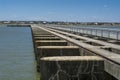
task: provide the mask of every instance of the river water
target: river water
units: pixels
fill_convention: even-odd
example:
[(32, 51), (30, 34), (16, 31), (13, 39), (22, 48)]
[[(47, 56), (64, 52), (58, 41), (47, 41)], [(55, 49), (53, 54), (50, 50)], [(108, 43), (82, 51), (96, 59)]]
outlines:
[(36, 71), (36, 66), (34, 56), (33, 44), (32, 39), (31, 31), (29, 27), (10, 27), (0, 26), (0, 80), (41, 80), (39, 79), (39, 75)]

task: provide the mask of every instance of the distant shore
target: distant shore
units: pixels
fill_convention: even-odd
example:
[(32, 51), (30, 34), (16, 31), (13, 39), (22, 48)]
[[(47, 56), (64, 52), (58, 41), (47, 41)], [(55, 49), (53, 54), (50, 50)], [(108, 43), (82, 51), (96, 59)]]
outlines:
[(120, 23), (116, 22), (54, 22), (40, 21), (0, 21), (0, 25), (5, 25), (12, 26), (10, 25), (14, 26), (18, 25), (19, 26), (29, 25), (34, 24), (47, 25), (48, 25), (51, 26), (49, 25), (53, 26), (51, 25), (58, 26), (120, 26)]

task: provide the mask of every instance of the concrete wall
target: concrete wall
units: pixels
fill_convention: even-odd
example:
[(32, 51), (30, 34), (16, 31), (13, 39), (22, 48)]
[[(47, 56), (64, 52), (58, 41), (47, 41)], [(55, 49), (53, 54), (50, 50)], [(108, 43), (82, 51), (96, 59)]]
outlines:
[(85, 57), (81, 56), (78, 57), (74, 56), (66, 57), (62, 56), (64, 57), (46, 57), (41, 59), (40, 63), (41, 65), (40, 64), (40, 69), (41, 79), (39, 80), (104, 80), (105, 76), (104, 78), (104, 63), (102, 59), (98, 57), (94, 56), (83, 56)]
[(116, 79), (120, 80), (120, 66), (109, 61), (105, 61), (105, 71), (114, 76)]

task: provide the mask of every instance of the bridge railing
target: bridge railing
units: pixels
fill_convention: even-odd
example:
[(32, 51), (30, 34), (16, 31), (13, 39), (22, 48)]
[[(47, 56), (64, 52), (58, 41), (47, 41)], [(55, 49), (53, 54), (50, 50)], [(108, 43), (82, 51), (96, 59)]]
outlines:
[(77, 33), (85, 34), (95, 36), (99, 36), (100, 37), (113, 39), (118, 40), (120, 40), (120, 31), (118, 30), (114, 30), (104, 29), (100, 29), (86, 28), (74, 27), (68, 26), (70, 27), (66, 27), (58, 26), (60, 27), (56, 26), (51, 26), (52, 28), (56, 28), (57, 29), (69, 31)]

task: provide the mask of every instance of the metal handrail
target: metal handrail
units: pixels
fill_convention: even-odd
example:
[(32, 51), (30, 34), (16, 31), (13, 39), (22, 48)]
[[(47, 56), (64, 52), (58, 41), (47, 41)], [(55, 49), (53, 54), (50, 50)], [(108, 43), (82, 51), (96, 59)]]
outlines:
[(78, 27), (80, 28), (72, 27), (60, 27), (56, 26), (58, 27), (52, 26), (52, 28), (54, 28), (68, 31), (80, 33), (85, 34), (97, 36), (108, 38), (119, 40), (120, 40), (120, 31), (118, 30), (112, 30), (104, 29), (100, 29), (86, 28), (82, 28)]

